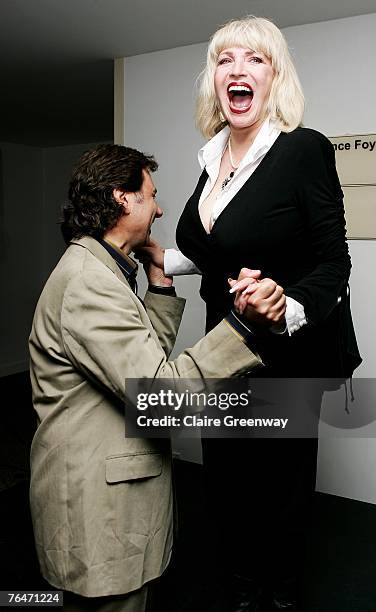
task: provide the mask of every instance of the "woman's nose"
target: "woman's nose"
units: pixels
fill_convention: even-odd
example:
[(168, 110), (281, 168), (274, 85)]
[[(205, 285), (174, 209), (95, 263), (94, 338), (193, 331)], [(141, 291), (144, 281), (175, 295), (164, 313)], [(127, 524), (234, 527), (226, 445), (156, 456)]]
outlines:
[(245, 73), (245, 63), (243, 59), (239, 58), (240, 59), (235, 59), (235, 60), (232, 65), (232, 75), (237, 76), (244, 75)]

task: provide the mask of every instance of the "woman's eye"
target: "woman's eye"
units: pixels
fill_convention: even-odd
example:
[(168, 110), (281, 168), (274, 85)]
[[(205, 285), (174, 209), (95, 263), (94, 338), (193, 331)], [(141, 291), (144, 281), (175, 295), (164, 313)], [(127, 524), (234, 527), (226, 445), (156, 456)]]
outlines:
[(218, 60), (218, 65), (220, 65), (230, 62), (230, 58), (222, 58)]
[(263, 62), (262, 58), (257, 56), (253, 56), (250, 58), (250, 62), (255, 63), (257, 63), (258, 64)]

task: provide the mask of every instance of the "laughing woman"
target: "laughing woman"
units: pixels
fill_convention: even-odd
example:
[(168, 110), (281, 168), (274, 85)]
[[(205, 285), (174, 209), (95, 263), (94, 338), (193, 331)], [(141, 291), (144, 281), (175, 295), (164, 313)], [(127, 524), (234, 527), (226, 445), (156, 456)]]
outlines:
[[(202, 175), (180, 218), (176, 237), (180, 251), (165, 251), (164, 265), (166, 274), (198, 272), (202, 274), (201, 295), (207, 306), (207, 330), (212, 329), (228, 311), (232, 298), (227, 289), (229, 277), (236, 278), (242, 266), (257, 269), (283, 286), (287, 297), (286, 328), (284, 332), (271, 328), (258, 337), (258, 346), (265, 365), (260, 375), (271, 377), (348, 377), (360, 362), (351, 317), (347, 287), (351, 265), (346, 241), (343, 202), (331, 143), (319, 132), (301, 127), (304, 103), (301, 87), (284, 38), (279, 29), (267, 19), (248, 17), (225, 24), (211, 39), (198, 97), (197, 125), (209, 142), (198, 152)], [(222, 534), (220, 548), (228, 569), (236, 576), (233, 600), (225, 608), (227, 612), (261, 610), (261, 599), (269, 610), (300, 611), (297, 593), (299, 571), (302, 565), (302, 543), (315, 483), (317, 440), (257, 439), (253, 440), (203, 440), (203, 449), (209, 506)], [(157, 244), (148, 251), (155, 263), (162, 265), (163, 250)]]

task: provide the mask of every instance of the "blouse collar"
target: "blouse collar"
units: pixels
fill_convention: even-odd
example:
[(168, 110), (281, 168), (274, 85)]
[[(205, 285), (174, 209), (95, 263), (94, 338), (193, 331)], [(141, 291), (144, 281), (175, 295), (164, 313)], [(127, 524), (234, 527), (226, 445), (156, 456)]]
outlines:
[[(253, 162), (268, 151), (280, 133), (274, 121), (269, 118), (267, 118), (262, 125), (254, 141), (243, 158), (239, 167), (244, 167)], [(222, 156), (230, 135), (230, 126), (226, 126), (201, 148), (198, 153), (198, 158), (201, 169), (209, 166)]]

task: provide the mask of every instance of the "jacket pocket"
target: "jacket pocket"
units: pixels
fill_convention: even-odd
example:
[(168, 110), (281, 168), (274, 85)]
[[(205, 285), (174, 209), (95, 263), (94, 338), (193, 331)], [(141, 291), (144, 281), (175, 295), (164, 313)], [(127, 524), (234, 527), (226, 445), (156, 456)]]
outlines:
[(119, 456), (107, 457), (105, 461), (105, 474), (106, 482), (110, 484), (127, 481), (149, 478), (159, 476), (162, 471), (162, 455), (155, 453), (147, 453), (143, 454), (139, 454)]

